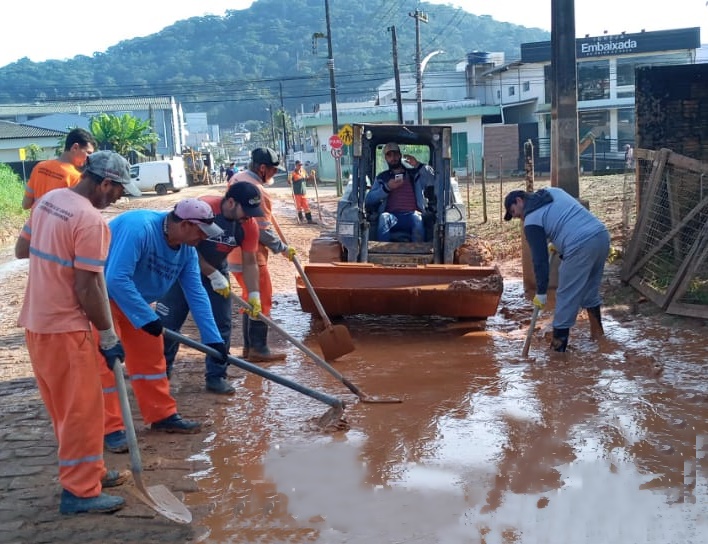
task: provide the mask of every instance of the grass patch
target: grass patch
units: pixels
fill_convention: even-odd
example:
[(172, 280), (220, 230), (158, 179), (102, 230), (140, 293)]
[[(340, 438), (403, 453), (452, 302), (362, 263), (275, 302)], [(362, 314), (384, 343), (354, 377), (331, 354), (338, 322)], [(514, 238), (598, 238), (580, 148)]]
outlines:
[(21, 204), (24, 192), (24, 188), (21, 180), (17, 174), (5, 164), (0, 164), (0, 214), (4, 219), (11, 216), (22, 217), (26, 217), (29, 213), (21, 208)]
[(29, 211), (22, 209), (21, 204), (24, 192), (24, 188), (21, 180), (19, 176), (5, 164), (0, 164), (0, 246), (4, 245), (9, 242), (15, 239), (22, 225), (29, 215)]

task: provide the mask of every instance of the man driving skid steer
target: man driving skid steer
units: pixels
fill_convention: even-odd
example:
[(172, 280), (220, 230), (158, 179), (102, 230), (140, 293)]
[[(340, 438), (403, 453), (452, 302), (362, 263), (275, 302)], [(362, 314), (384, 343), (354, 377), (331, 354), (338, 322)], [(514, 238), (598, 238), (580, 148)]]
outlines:
[[(399, 144), (390, 141), (383, 148), (384, 157), (389, 167), (386, 171), (379, 173), (365, 199), (366, 209), (373, 215), (378, 215), (378, 222), (374, 230), (378, 241), (402, 241), (423, 242), (425, 237), (423, 214), (426, 208), (425, 189), (434, 185), (434, 173), (431, 167), (420, 162), (412, 155), (402, 156)], [(402, 161), (402, 157), (411, 167), (407, 167)]]

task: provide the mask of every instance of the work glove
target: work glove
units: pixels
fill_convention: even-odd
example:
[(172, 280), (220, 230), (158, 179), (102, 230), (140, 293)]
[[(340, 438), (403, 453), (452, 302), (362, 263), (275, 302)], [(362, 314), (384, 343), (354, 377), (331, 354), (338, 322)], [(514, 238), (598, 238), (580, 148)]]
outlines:
[(214, 350), (219, 352), (222, 361), (225, 365), (227, 362), (227, 358), (229, 354), (229, 351), (224, 342), (218, 342), (214, 343), (207, 343), (206, 345)]
[(547, 300), (547, 294), (536, 294), (532, 302), (534, 306), (540, 310), (541, 310), (545, 307)]
[(549, 255), (557, 254), (557, 249), (553, 243), (549, 241), (548, 246), (548, 251)]
[(110, 329), (99, 331), (99, 350), (104, 358), (109, 369), (113, 370), (116, 359), (121, 363), (125, 361), (125, 355), (123, 347), (113, 328)]
[(160, 319), (158, 318), (155, 320), (147, 323), (141, 327), (142, 330), (153, 336), (157, 337), (161, 335), (163, 330), (163, 325)]
[(229, 298), (231, 291), (229, 281), (220, 271), (216, 270), (207, 276), (209, 279), (213, 290), (225, 298)]
[(290, 246), (289, 245), (283, 253), (291, 263), (294, 259), (296, 255), (296, 251), (294, 247)]
[(252, 308), (245, 310), (248, 316), (252, 318), (257, 319), (262, 310), (260, 295), (259, 291), (255, 291), (250, 293), (249, 292), (248, 303)]

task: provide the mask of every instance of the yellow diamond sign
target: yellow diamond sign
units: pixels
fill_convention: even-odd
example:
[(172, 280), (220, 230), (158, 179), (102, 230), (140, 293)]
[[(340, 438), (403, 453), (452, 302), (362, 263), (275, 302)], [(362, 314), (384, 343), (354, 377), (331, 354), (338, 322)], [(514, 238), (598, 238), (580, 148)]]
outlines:
[(347, 124), (342, 127), (339, 132), (338, 135), (344, 145), (351, 145), (353, 142), (353, 131), (351, 125)]

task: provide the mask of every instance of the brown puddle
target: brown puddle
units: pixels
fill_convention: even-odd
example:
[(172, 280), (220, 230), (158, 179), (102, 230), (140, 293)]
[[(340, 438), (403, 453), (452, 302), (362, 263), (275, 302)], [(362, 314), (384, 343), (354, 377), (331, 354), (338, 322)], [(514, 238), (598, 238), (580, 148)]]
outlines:
[[(605, 321), (608, 341), (599, 346), (590, 339), (587, 321), (581, 319), (571, 333), (571, 353), (550, 357), (545, 340), (533, 339), (530, 358), (520, 356), (531, 312), (530, 305), (522, 300), (520, 282), (507, 283), (499, 313), (488, 320), (487, 331), (445, 330), (452, 320), (400, 317), (353, 317), (345, 321), (358, 349), (335, 363), (336, 368), (367, 394), (402, 397), (402, 404), (363, 404), (346, 388), (271, 332), (277, 347), (288, 351), (287, 361), (267, 368), (311, 388), (345, 399), (348, 432), (321, 433), (309, 423), (329, 407), (252, 375), (237, 377), (238, 389), (200, 455), (210, 468), (193, 475), (201, 491), (185, 497), (190, 509), (207, 513), (195, 527), (199, 542), (426, 543), (550, 543), (701, 542), (708, 532), (708, 466), (696, 467), (696, 444), (708, 431), (708, 389), (705, 366), (708, 350), (701, 331), (677, 333), (650, 323)], [(287, 331), (319, 353), (314, 329), (293, 295), (281, 298), (273, 316)], [(550, 313), (539, 319), (547, 327)]]

